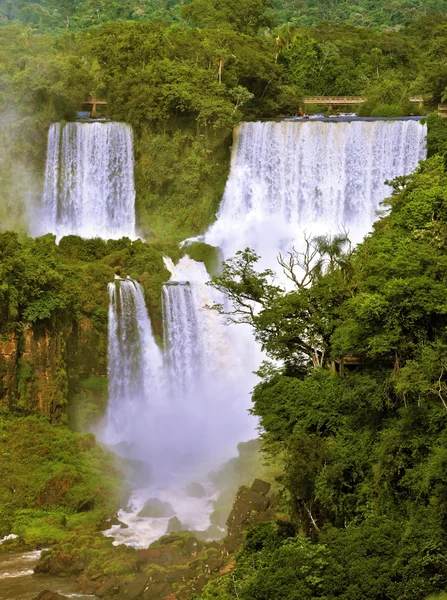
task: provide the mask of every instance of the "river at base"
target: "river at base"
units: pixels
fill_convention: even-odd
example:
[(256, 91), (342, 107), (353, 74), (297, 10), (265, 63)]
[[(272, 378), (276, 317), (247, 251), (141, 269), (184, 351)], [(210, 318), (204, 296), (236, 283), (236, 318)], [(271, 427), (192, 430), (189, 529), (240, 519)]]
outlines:
[(71, 598), (79, 600), (94, 600), (95, 596), (90, 596), (74, 593), (75, 581), (70, 578), (61, 578), (43, 574), (35, 575), (33, 569), (37, 562), (40, 556), (40, 551), (32, 551), (34, 552), (3, 554), (0, 554), (0, 600), (33, 600), (42, 590), (50, 590)]

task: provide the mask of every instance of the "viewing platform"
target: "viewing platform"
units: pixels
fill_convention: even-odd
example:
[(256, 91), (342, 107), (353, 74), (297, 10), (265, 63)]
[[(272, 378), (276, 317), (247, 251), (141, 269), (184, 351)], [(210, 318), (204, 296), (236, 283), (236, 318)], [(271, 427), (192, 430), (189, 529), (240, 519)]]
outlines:
[[(317, 96), (313, 97), (304, 97), (301, 104), (332, 105), (342, 106), (353, 105), (357, 105), (361, 104), (367, 100), (367, 96)], [(409, 100), (412, 103), (417, 103), (421, 108), (424, 103), (424, 97), (410, 97)]]
[(313, 97), (304, 97), (301, 104), (306, 104), (339, 105), (356, 105), (361, 104), (367, 100), (367, 97), (353, 96), (339, 96), (341, 97), (333, 96), (317, 96)]
[(81, 100), (78, 102), (84, 107), (89, 107), (90, 118), (94, 119), (98, 119), (98, 106), (104, 106), (108, 104), (108, 101), (104, 99), (99, 99), (92, 95), (89, 99)]

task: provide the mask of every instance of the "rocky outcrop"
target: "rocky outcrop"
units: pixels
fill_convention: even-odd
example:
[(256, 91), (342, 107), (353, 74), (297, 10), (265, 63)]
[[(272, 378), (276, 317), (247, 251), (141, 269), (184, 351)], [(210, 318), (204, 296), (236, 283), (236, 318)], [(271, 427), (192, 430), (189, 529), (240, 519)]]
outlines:
[(270, 484), (256, 478), (251, 487), (241, 486), (238, 491), (231, 511), (226, 523), (228, 528), (228, 535), (223, 541), (225, 549), (229, 553), (234, 552), (241, 544), (243, 540), (243, 532), (251, 525), (264, 521), (273, 520), (275, 516), (275, 512), (271, 498), (267, 495), (270, 490)]
[(54, 592), (47, 590), (45, 590), (41, 592), (33, 599), (36, 600), (68, 600), (68, 597), (60, 594), (56, 592)]
[(156, 498), (152, 498), (146, 502), (144, 506), (137, 515), (138, 517), (149, 518), (169, 518), (175, 515), (174, 511), (171, 505), (167, 502), (163, 502)]
[(63, 407), (66, 402), (66, 393), (67, 383), (65, 342), (61, 331), (51, 331), (45, 326), (28, 326), (24, 329), (22, 341), (22, 349), (18, 366), (18, 376), (19, 380), (18, 393), (18, 407), (28, 412), (38, 412), (47, 416), (56, 421), (62, 417)]
[[(126, 549), (126, 559), (130, 571), (124, 577), (120, 569), (115, 575), (97, 568), (101, 560), (90, 562), (62, 551), (45, 554), (34, 571), (61, 576), (78, 575), (77, 583), (79, 590), (86, 594), (92, 594), (99, 598), (119, 600), (129, 599), (138, 600), (188, 600), (195, 594), (200, 593), (210, 579), (229, 573), (235, 567), (234, 554), (243, 542), (243, 532), (250, 525), (275, 518), (272, 496), (269, 496), (270, 484), (256, 479), (251, 487), (244, 486), (239, 489), (228, 522), (228, 536), (221, 542), (208, 542), (199, 539), (190, 532), (181, 532), (165, 535), (145, 549), (140, 550)], [(117, 559), (117, 563), (122, 564), (122, 560)]]
[(197, 482), (191, 482), (193, 483), (189, 484), (185, 490), (186, 495), (190, 497), (198, 498), (202, 498), (206, 496), (206, 492), (205, 489), (202, 484), (201, 484)]
[(0, 407), (9, 407), (14, 405), (17, 393), (17, 370), (18, 350), (17, 335), (13, 332), (0, 337)]
[(0, 406), (30, 414), (40, 413), (47, 416), (53, 421), (59, 421), (64, 413), (72, 389), (76, 389), (76, 382), (83, 378), (106, 376), (106, 364), (97, 351), (98, 347), (106, 347), (104, 339), (106, 332), (100, 334), (88, 319), (84, 318), (69, 324), (44, 323), (26, 325), (20, 333), (12, 332), (0, 336)]

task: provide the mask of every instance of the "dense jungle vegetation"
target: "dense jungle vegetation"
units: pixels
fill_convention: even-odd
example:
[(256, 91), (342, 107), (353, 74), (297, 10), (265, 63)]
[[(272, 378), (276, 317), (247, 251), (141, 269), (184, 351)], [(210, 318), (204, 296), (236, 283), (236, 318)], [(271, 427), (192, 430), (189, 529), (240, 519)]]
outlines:
[[(84, 29), (97, 26), (109, 21), (127, 21), (150, 22), (156, 20), (163, 20), (169, 22), (179, 22), (182, 17), (182, 9), (190, 2), (170, 0), (126, 0), (118, 2), (113, 0), (103, 0), (99, 3), (91, 0), (62, 0), (39, 0), (35, 2), (28, 2), (24, 0), (5, 0), (0, 10), (0, 23), (19, 22), (43, 30)], [(288, 23), (294, 26), (313, 26), (323, 21), (346, 22), (357, 26), (398, 29), (411, 23), (421, 15), (433, 15), (445, 12), (447, 5), (445, 0), (396, 0), (392, 1), (380, 0), (333, 0), (329, 2), (322, 0), (270, 0), (267, 5), (266, 16), (266, 23), (277, 25)], [(209, 2), (202, 2), (205, 11), (216, 12), (222, 8), (210, 7)], [(251, 1), (252, 7), (256, 9), (259, 2)], [(233, 7), (237, 9), (240, 4), (235, 2)]]
[[(0, 187), (1, 191), (0, 226), (26, 232), (30, 207), (39, 203), (48, 126), (53, 121), (74, 119), (81, 101), (91, 94), (108, 99), (107, 113), (112, 119), (125, 120), (133, 126), (136, 138), (137, 222), (143, 236), (179, 240), (202, 232), (214, 218), (228, 172), (232, 130), (239, 121), (296, 114), (302, 95), (367, 94), (368, 100), (360, 109), (361, 115), (386, 116), (418, 114), (418, 104), (408, 102), (410, 95), (426, 96), (424, 112), (434, 109), (446, 96), (447, 19), (444, 14), (423, 16), (401, 31), (355, 27), (351, 24), (319, 23), (315, 26), (273, 25), (268, 14), (267, 0), (239, 3), (223, 0), (218, 9), (203, 0), (194, 0), (182, 8), (179, 22), (111, 22), (78, 31), (51, 29), (42, 32), (37, 25), (8, 21), (0, 30)], [(39, 4), (22, 3), (5, 7), (38, 10)], [(112, 18), (98, 8), (106, 21)]]
[[(387, 116), (418, 114), (418, 105), (407, 102), (410, 95), (424, 95), (429, 112), (447, 98), (447, 22), (445, 1), (422, 0), (386, 2), (224, 1), (218, 5), (198, 0), (186, 4), (154, 2), (3, 2), (0, 12), (0, 342), (18, 345), (17, 384), (13, 391), (1, 387), (0, 440), (0, 536), (15, 531), (29, 544), (48, 543), (93, 526), (112, 511), (119, 493), (114, 462), (91, 439), (72, 432), (101, 415), (106, 401), (107, 284), (115, 273), (132, 275), (142, 283), (156, 334), (160, 336), (160, 285), (168, 275), (161, 260), (164, 254), (179, 258), (178, 240), (201, 233), (214, 218), (228, 172), (232, 130), (241, 121), (295, 114), (303, 95), (367, 94), (368, 100), (360, 109), (362, 115)], [(270, 273), (256, 272), (257, 256), (248, 248), (226, 263), (213, 284), (227, 291), (237, 311), (228, 318), (248, 321), (273, 362), (261, 368), (262, 383), (255, 389), (253, 411), (260, 419), (266, 454), (283, 459), (282, 521), (258, 525), (249, 531), (231, 576), (213, 581), (197, 598), (222, 600), (393, 599), (417, 600), (447, 589), (447, 424), (447, 253), (447, 123), (435, 115), (429, 116), (428, 158), (412, 176), (398, 178), (371, 235), (356, 249), (345, 238), (308, 240), (308, 253), (283, 258), (295, 288), (287, 293), (275, 284)], [(74, 120), (81, 101), (91, 94), (108, 99), (108, 116), (131, 123), (135, 133), (138, 226), (146, 242), (85, 240), (69, 235), (57, 245), (53, 236), (29, 237), (29, 209), (40, 200), (48, 125), (55, 120)], [(39, 403), (33, 351), (25, 347), (31, 335), (53, 342), (60, 358), (54, 366), (55, 389)], [(215, 258), (210, 249), (198, 244), (187, 251), (210, 264)], [(247, 299), (262, 305), (258, 314), (244, 313)], [(307, 286), (296, 275), (299, 263), (307, 269)], [(320, 258), (310, 265), (310, 253)]]
[[(362, 244), (352, 250), (345, 236), (312, 240), (304, 253), (295, 252), (280, 261), (294, 288), (287, 292), (275, 284), (272, 272), (256, 272), (257, 255), (247, 249), (225, 263), (221, 274), (214, 277), (214, 286), (227, 291), (233, 307), (225, 313), (231, 321), (250, 323), (272, 362), (261, 369), (263, 380), (255, 389), (253, 413), (260, 418), (265, 450), (273, 457), (284, 456), (285, 466), (282, 482), (293, 525), (263, 523), (249, 532), (232, 578), (211, 583), (200, 599), (245, 600), (344, 598), (416, 600), (447, 588), (446, 552), (447, 488), (446, 472), (447, 450), (447, 302), (447, 143), (442, 152), (423, 162), (413, 175), (395, 179), (393, 195), (384, 204), (384, 214)], [(251, 312), (252, 302), (260, 304), (259, 312)]]

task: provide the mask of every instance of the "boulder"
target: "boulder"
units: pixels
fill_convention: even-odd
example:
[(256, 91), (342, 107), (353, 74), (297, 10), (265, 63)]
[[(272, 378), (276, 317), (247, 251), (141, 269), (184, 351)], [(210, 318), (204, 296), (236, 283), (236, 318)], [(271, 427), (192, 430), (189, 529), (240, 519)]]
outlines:
[(121, 586), (120, 587), (120, 596), (121, 597), (131, 600), (142, 597), (143, 592), (145, 591), (148, 580), (148, 576), (143, 573), (138, 573), (135, 578)]
[(166, 535), (177, 532), (182, 531), (185, 529), (181, 522), (178, 518), (174, 516), (169, 520), (166, 532), (165, 531)]
[(113, 526), (120, 526), (121, 529), (127, 529), (129, 526), (121, 521), (116, 517), (111, 517), (113, 518), (106, 519), (100, 523), (97, 527), (98, 531), (104, 531), (109, 529)]
[(60, 594), (56, 592), (53, 592), (49, 590), (45, 590), (41, 592), (33, 599), (36, 600), (68, 600), (68, 597)]
[(243, 525), (249, 518), (252, 512), (252, 511), (259, 512), (265, 511), (269, 507), (270, 501), (266, 496), (262, 495), (253, 489), (242, 485), (238, 490), (234, 504), (226, 523), (228, 527), (228, 536), (239, 535), (243, 529)]
[(255, 479), (252, 485), (251, 484), (251, 489), (252, 489), (262, 495), (266, 495), (270, 492), (271, 484), (264, 481), (260, 479)]
[(141, 510), (137, 515), (138, 517), (149, 518), (166, 518), (173, 517), (175, 513), (171, 505), (167, 502), (163, 502), (156, 498), (152, 498), (146, 502), (144, 506)]
[(187, 496), (197, 498), (202, 498), (206, 496), (206, 492), (205, 489), (202, 484), (201, 484), (197, 482), (191, 482), (193, 483), (189, 484), (185, 490)]

